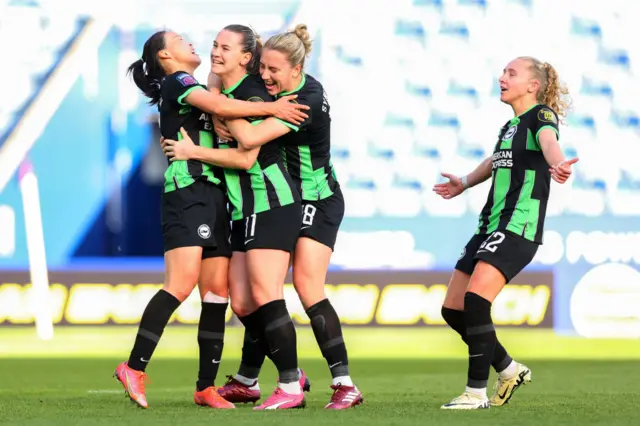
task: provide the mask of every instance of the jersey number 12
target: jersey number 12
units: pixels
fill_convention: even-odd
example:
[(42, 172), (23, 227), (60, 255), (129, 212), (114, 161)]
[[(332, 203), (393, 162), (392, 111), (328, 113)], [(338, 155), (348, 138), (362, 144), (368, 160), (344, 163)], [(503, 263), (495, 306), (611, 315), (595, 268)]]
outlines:
[(481, 245), (480, 248), (494, 253), (497, 249), (499, 244), (503, 242), (505, 238), (505, 234), (501, 232), (497, 231), (491, 234)]

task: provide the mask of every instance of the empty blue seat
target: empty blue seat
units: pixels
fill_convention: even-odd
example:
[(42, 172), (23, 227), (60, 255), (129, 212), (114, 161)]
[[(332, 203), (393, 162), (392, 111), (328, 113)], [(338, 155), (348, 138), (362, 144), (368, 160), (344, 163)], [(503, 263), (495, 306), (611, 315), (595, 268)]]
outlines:
[(594, 21), (588, 19), (584, 19), (579, 17), (573, 17), (571, 20), (571, 26), (570, 28), (571, 34), (578, 36), (595, 38), (600, 39), (602, 36), (602, 29), (598, 23)]
[(470, 34), (469, 29), (466, 24), (459, 22), (442, 22), (439, 33), (443, 35), (453, 36), (458, 37), (465, 40), (469, 39)]

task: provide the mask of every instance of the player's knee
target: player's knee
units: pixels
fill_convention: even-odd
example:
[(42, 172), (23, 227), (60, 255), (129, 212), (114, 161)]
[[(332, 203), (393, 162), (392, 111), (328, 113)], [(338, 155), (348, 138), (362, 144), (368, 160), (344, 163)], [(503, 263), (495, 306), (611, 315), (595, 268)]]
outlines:
[(200, 297), (203, 302), (214, 303), (225, 303), (229, 300), (229, 295), (228, 291), (224, 288), (220, 288), (202, 287), (202, 285), (199, 289)]
[(201, 297), (204, 297), (207, 293), (211, 293), (216, 296), (223, 298), (229, 298), (228, 282), (226, 274), (210, 274), (210, 275), (202, 277), (199, 282), (199, 286)]
[(258, 293), (253, 295), (252, 300), (252, 301), (255, 305), (256, 306), (260, 307), (274, 300), (276, 300), (276, 298), (272, 298), (267, 294)]
[(441, 315), (445, 322), (450, 326), (452, 325), (452, 313), (453, 309), (450, 308), (443, 305), (441, 308)]
[(255, 307), (259, 307), (271, 302), (275, 300), (282, 299), (280, 292), (270, 291), (263, 288), (257, 288), (253, 287), (252, 290), (252, 296), (251, 301)]
[(320, 277), (325, 278), (319, 273), (314, 274), (304, 268), (294, 266), (292, 274), (292, 278), (294, 286), (298, 292), (312, 291), (318, 289), (323, 291), (324, 287), (324, 279), (320, 279)]
[(300, 288), (296, 287), (297, 294), (304, 308), (306, 309), (327, 298), (323, 288)]
[(234, 314), (239, 317), (244, 317), (250, 314), (255, 310), (250, 300), (246, 298), (242, 298), (236, 297), (238, 298), (232, 298), (230, 301), (231, 308)]
[(164, 287), (164, 290), (168, 292), (182, 302), (191, 294), (198, 281), (198, 271), (185, 271), (179, 274), (174, 274), (169, 278)]
[(450, 287), (447, 292), (447, 293), (443, 302), (443, 309), (459, 310), (462, 311), (464, 310), (464, 296), (467, 289), (462, 289), (458, 290)]
[(180, 286), (165, 285), (164, 290), (172, 295), (181, 302), (184, 302), (191, 294), (195, 286), (194, 285), (188, 286), (184, 285)]
[(312, 277), (308, 274), (302, 272), (294, 267), (292, 274), (292, 279), (294, 287), (299, 296), (303, 295), (308, 288), (312, 287)]
[(304, 273), (296, 273), (294, 268), (293, 279), (294, 287), (301, 301), (305, 308), (312, 306), (316, 303), (326, 298), (324, 287), (324, 280), (320, 281)]
[(447, 309), (451, 310), (464, 311), (464, 295), (462, 295), (462, 297), (458, 298), (461, 300), (445, 300), (442, 306), (442, 309)]

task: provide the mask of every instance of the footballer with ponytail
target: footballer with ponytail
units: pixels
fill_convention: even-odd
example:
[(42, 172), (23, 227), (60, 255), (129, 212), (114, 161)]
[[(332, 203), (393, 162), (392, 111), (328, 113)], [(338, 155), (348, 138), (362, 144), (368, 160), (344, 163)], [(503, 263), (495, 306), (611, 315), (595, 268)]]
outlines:
[(536, 95), (538, 103), (546, 105), (556, 113), (560, 118), (560, 123), (567, 116), (569, 101), (568, 97), (569, 93), (568, 88), (560, 81), (556, 69), (550, 64), (546, 62), (542, 62), (534, 58), (526, 57), (525, 59), (530, 61), (531, 65), (531, 71), (534, 77), (540, 81), (540, 87)]
[[(497, 337), (491, 314), (492, 303), (506, 285), (532, 261), (542, 241), (551, 179), (563, 185), (571, 175), (571, 166), (577, 162), (577, 157), (566, 161), (559, 143), (559, 124), (568, 112), (567, 88), (561, 83), (556, 68), (531, 56), (515, 58), (505, 67), (499, 80), (501, 101), (512, 108), (514, 116), (502, 126), (492, 154), (468, 175), (461, 177), (445, 173), (441, 174), (449, 180), (435, 185), (434, 191), (445, 199), (456, 197), (465, 190), (489, 179), (492, 184), (475, 233), (465, 247), (450, 280), (442, 309), (442, 317), (468, 346), (468, 378), (463, 393), (440, 408), (452, 410), (483, 409), (506, 404), (518, 388), (531, 382), (532, 373), (529, 367), (512, 359)], [(491, 368), (499, 375), (491, 398), (487, 398), (487, 384)]]
[[(164, 257), (166, 274), (164, 287), (154, 295), (144, 310), (134, 344), (128, 360), (118, 365), (114, 374), (131, 400), (141, 407), (148, 408), (145, 386), (146, 376), (145, 370), (171, 316), (198, 285), (202, 304), (198, 333), (200, 364), (194, 397), (194, 403), (215, 408), (235, 408), (232, 404), (219, 395), (214, 383), (222, 353), (226, 311), (228, 304), (228, 272), (231, 249), (228, 241), (230, 234), (224, 186), (221, 181), (223, 174), (218, 167), (196, 160), (170, 161), (166, 172), (161, 206)], [(214, 113), (226, 118), (236, 118), (248, 116), (276, 116), (292, 125), (309, 117), (301, 111), (305, 106), (288, 102), (293, 96), (278, 102), (249, 102), (231, 99), (209, 91), (194, 78), (193, 74), (201, 62), (193, 46), (177, 33), (169, 31), (158, 31), (145, 42), (141, 57), (127, 68), (136, 85), (159, 111), (159, 123), (161, 136), (168, 139), (181, 139), (187, 136), (194, 144), (211, 148), (216, 146), (211, 118)]]
[[(305, 63), (312, 50), (311, 36), (305, 24), (299, 24), (292, 30), (270, 37), (264, 46), (260, 60), (260, 72), (268, 93), (280, 99), (292, 94), (298, 95), (296, 102), (310, 107), (309, 118), (299, 125), (291, 125), (275, 118), (269, 118), (256, 125), (238, 121), (228, 123), (229, 129), (240, 145), (247, 149), (252, 149), (275, 139), (280, 141), (287, 170), (293, 182), (297, 195), (302, 199), (303, 225), (296, 230), (292, 262), (294, 286), (310, 320), (317, 342), (331, 373), (333, 394), (326, 408), (333, 410), (347, 409), (362, 403), (363, 397), (350, 376), (348, 355), (338, 315), (325, 292), (325, 278), (345, 209), (344, 199), (331, 160), (331, 125), (330, 106), (321, 82), (305, 72)], [(260, 399), (260, 391), (256, 388), (259, 373), (266, 354), (264, 347), (258, 344), (250, 329), (251, 321), (244, 320), (246, 329), (241, 364), (237, 373), (219, 392), (230, 401), (248, 402)], [(271, 396), (258, 409), (265, 409), (276, 406), (281, 402), (296, 397), (278, 392)], [(308, 382), (305, 375), (301, 373), (299, 379), (302, 388), (307, 390)], [(237, 311), (251, 308), (234, 305), (232, 295), (232, 308)], [(281, 295), (281, 287), (273, 294)], [(289, 269), (286, 263), (283, 270)]]
[(150, 99), (149, 104), (154, 105), (159, 103), (161, 95), (160, 87), (160, 83), (166, 74), (161, 64), (157, 53), (165, 48), (165, 31), (159, 31), (150, 37), (145, 43), (143, 48), (142, 57), (129, 66), (127, 73), (131, 75), (136, 86), (142, 91), (144, 95)]
[[(247, 148), (247, 139), (236, 131), (244, 126), (259, 127), (262, 122), (277, 119), (257, 115), (252, 117), (225, 120), (231, 137), (218, 133), (217, 142), (222, 150), (195, 146), (192, 135), (183, 135), (182, 140), (164, 140), (164, 153), (173, 160), (197, 160), (223, 168), (230, 208), (231, 226), (230, 242), (232, 254), (229, 271), (229, 291), (231, 299), (231, 308), (245, 328), (253, 343), (269, 354), (278, 371), (278, 389), (256, 409), (291, 409), (305, 406), (305, 399), (298, 375), (298, 363), (295, 328), (282, 296), (284, 281), (302, 222), (302, 211), (299, 194), (284, 164), (278, 136), (273, 143)], [(257, 104), (273, 101), (274, 97), (268, 93), (258, 71), (261, 47), (258, 37), (251, 28), (243, 25), (229, 25), (221, 30), (214, 41), (211, 53), (211, 71), (219, 81), (220, 92), (229, 99), (242, 100)], [(292, 123), (277, 121), (277, 125), (288, 130)]]

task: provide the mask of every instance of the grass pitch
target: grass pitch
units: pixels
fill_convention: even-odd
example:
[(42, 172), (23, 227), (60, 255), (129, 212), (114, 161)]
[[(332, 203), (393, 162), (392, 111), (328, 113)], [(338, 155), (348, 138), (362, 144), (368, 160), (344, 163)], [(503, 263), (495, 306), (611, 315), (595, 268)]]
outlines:
[[(516, 424), (523, 425), (607, 424), (612, 425), (638, 424), (640, 420), (636, 405), (640, 375), (640, 342), (633, 340), (588, 340), (557, 336), (548, 331), (528, 330), (499, 330), (501, 341), (515, 358), (526, 363), (533, 370), (533, 383), (521, 388), (507, 406), (469, 412), (442, 411), (438, 407), (463, 391), (466, 375), (465, 346), (447, 329), (346, 329), (345, 334), (351, 359), (351, 373), (365, 395), (365, 405), (343, 412), (328, 412), (323, 409), (331, 394), (330, 376), (309, 329), (299, 328), (300, 363), (310, 377), (312, 387), (304, 410), (276, 412), (253, 412), (250, 406), (239, 405), (236, 410), (218, 411), (194, 406), (192, 399), (197, 368), (197, 347), (194, 327), (169, 327), (148, 369), (151, 383), (147, 385), (150, 410), (138, 409), (126, 399), (120, 386), (111, 376), (117, 363), (126, 358), (135, 334), (135, 328), (57, 328), (54, 341), (37, 342), (32, 328), (0, 329), (0, 424), (31, 425), (210, 425), (215, 422), (243, 425), (295, 424), (299, 426), (336, 424), (377, 426), (398, 425)], [(228, 329), (218, 383), (237, 369), (242, 337), (240, 329)], [(275, 370), (268, 361), (260, 378), (263, 395), (271, 392), (275, 384)]]

